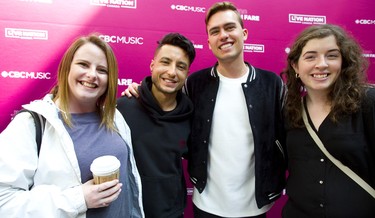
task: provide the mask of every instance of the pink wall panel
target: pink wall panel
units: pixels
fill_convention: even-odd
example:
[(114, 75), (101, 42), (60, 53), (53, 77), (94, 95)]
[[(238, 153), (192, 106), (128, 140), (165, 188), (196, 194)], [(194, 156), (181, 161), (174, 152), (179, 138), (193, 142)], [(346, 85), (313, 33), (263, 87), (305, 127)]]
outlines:
[[(0, 94), (0, 131), (2, 131), (10, 121), (12, 113), (31, 100), (42, 97), (54, 84), (59, 61), (68, 45), (78, 36), (98, 31), (113, 47), (118, 59), (120, 71), (119, 92), (123, 91), (128, 83), (140, 80), (149, 73), (149, 65), (158, 39), (168, 32), (180, 32), (192, 40), (196, 46), (197, 56), (191, 68), (192, 72), (202, 68), (211, 66), (216, 62), (208, 47), (204, 21), (205, 13), (215, 0), (196, 0), (82, 0), (78, 1), (70, 0), (61, 1), (53, 0), (15, 0), (13, 1), (0, 1)], [(299, 31), (311, 24), (331, 23), (341, 25), (353, 34), (362, 45), (370, 62), (368, 78), (375, 83), (375, 45), (374, 41), (375, 29), (375, 2), (371, 0), (329, 0), (306, 1), (296, 0), (281, 1), (273, 0), (236, 0), (235, 2), (244, 19), (245, 26), (249, 31), (249, 36), (245, 46), (245, 60), (256, 66), (278, 73), (285, 67), (286, 49)], [(280, 217), (280, 211), (286, 197), (276, 203), (268, 217)], [(192, 217), (191, 200), (186, 210), (186, 217)]]

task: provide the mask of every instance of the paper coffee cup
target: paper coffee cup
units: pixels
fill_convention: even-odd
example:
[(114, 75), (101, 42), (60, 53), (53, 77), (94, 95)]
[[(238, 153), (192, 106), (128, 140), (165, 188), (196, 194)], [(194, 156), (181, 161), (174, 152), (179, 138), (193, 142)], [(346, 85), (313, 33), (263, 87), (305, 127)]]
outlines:
[(93, 173), (94, 181), (95, 184), (99, 184), (116, 179), (119, 179), (119, 175), (120, 161), (114, 156), (109, 155), (105, 155), (97, 158), (93, 161), (90, 167), (91, 172)]

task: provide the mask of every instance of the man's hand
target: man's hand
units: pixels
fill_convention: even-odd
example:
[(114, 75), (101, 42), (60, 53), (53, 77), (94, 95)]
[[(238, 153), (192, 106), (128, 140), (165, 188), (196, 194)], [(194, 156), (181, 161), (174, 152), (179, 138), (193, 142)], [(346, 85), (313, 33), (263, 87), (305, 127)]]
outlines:
[(82, 187), (83, 192), (86, 203), (87, 208), (95, 208), (106, 207), (112, 202), (117, 199), (121, 191), (122, 183), (119, 183), (119, 180), (116, 179), (111, 181), (96, 185), (94, 184), (93, 180), (90, 180), (83, 184)]
[(128, 96), (126, 97), (131, 98), (133, 96), (137, 98), (139, 97), (138, 88), (139, 85), (140, 87), (140, 84), (133, 82), (133, 83), (129, 85), (127, 89), (121, 93), (121, 96)]

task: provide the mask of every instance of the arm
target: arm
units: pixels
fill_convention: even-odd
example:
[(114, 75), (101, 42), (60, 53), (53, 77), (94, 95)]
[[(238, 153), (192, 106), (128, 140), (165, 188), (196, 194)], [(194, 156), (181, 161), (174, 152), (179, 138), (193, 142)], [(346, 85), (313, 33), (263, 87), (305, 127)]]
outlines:
[(140, 82), (140, 84), (133, 82), (133, 83), (129, 85), (127, 89), (121, 93), (121, 96), (128, 96), (126, 97), (131, 98), (133, 96), (137, 98), (139, 97), (138, 87), (142, 84)]
[[(23, 113), (16, 116), (4, 131), (0, 135), (0, 144), (1, 148), (0, 157), (0, 217), (77, 217), (84, 214), (88, 208), (102, 207), (116, 199), (121, 190), (121, 185), (116, 181), (95, 185), (90, 181), (82, 185), (77, 181), (72, 180), (69, 172), (61, 172), (61, 177), (57, 178), (51, 175), (50, 171), (53, 171), (55, 164), (62, 164), (57, 161), (50, 166), (44, 167), (44, 171), (40, 172), (36, 175), (36, 171), (42, 163), (38, 159), (36, 148), (34, 122), (30, 114)], [(64, 154), (56, 152), (50, 156)]]

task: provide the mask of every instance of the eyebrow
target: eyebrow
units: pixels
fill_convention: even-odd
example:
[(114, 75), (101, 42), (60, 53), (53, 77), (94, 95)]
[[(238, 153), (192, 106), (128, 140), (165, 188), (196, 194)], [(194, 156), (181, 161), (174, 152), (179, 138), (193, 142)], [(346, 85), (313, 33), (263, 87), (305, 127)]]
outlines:
[[(230, 22), (226, 23), (222, 26), (224, 26), (224, 28), (231, 25), (236, 25), (236, 22)], [(214, 30), (220, 29), (220, 24), (219, 26), (215, 26), (208, 30), (209, 33)]]
[(177, 64), (180, 64), (185, 66), (186, 67), (190, 66), (187, 64), (189, 63), (187, 63), (183, 61), (178, 61)]
[(168, 57), (166, 57), (162, 56), (162, 58), (161, 56), (159, 60), (165, 60), (169, 61), (173, 60)]
[[(74, 61), (79, 62), (81, 62), (93, 64), (91, 62), (85, 59), (77, 59)], [(108, 68), (108, 66), (100, 64), (99, 63), (98, 67), (102, 67), (106, 69)]]
[[(306, 51), (303, 55), (303, 56), (307, 54), (314, 54), (319, 52), (316, 51)], [(335, 48), (336, 49), (331, 49), (326, 52), (336, 52), (334, 51), (340, 52), (340, 50)]]

